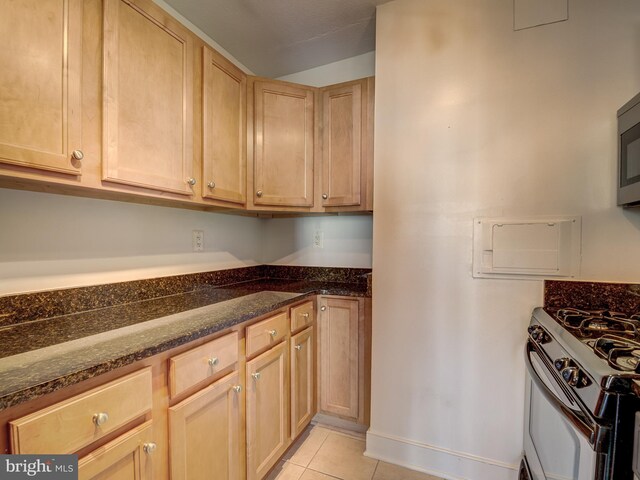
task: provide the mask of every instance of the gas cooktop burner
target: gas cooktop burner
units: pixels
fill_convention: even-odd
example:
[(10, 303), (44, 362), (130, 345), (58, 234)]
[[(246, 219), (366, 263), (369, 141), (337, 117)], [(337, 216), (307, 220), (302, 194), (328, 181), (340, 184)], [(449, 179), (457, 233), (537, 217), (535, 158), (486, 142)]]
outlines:
[(592, 346), (596, 354), (607, 360), (608, 364), (612, 367), (618, 370), (640, 373), (640, 343), (629, 339), (606, 334), (593, 342)]
[(596, 338), (606, 334), (610, 334), (621, 335), (627, 337), (640, 339), (640, 316), (636, 314), (629, 317), (622, 313), (604, 310), (590, 311), (586, 311), (570, 308), (557, 310), (555, 317), (562, 325), (568, 329), (576, 336), (581, 339), (588, 338)]

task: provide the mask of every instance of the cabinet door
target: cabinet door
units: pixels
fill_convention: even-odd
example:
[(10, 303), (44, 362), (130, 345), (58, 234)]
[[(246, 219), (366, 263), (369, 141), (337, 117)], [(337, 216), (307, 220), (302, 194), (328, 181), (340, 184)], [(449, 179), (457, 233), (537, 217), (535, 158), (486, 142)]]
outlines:
[(152, 425), (150, 421), (97, 449), (93, 452), (79, 460), (78, 470), (79, 480), (150, 480), (152, 476), (152, 465), (153, 453), (156, 448), (152, 438)]
[(323, 131), (322, 206), (353, 206), (361, 204), (362, 165), (362, 85), (358, 83), (328, 89), (323, 91)]
[(104, 41), (103, 180), (187, 195), (194, 193), (189, 182), (192, 177), (192, 117), (193, 113), (192, 96), (193, 71), (191, 38), (189, 32), (148, 0), (104, 0)]
[(285, 341), (274, 347), (246, 364), (246, 424), (247, 446), (247, 480), (261, 479), (278, 460), (282, 455), (290, 443), (289, 414), (289, 394), (287, 342)]
[(254, 82), (254, 160), (253, 195), (255, 205), (309, 207), (313, 206), (313, 165), (314, 143), (314, 90), (271, 82)]
[(82, 0), (0, 0), (0, 94), (0, 162), (71, 174), (80, 175), (80, 162), (72, 157), (72, 151), (81, 149), (81, 78)]
[(353, 419), (358, 419), (359, 415), (359, 303), (357, 299), (346, 299), (326, 297), (321, 297), (321, 313), (319, 322), (320, 338), (319, 354), (320, 360), (320, 410)]
[(202, 197), (240, 204), (245, 204), (246, 197), (246, 75), (233, 64), (217, 53), (205, 46), (203, 52), (203, 174)]
[(173, 407), (169, 408), (169, 425), (170, 433), (169, 444), (171, 478), (175, 480), (187, 479), (194, 480), (211, 478), (233, 480), (241, 479), (240, 448), (240, 407), (242, 399), (239, 374), (235, 372), (225, 377)]
[(292, 337), (290, 353), (291, 359), (291, 422), (292, 438), (295, 438), (310, 422), (314, 414), (314, 359), (314, 339), (313, 326)]

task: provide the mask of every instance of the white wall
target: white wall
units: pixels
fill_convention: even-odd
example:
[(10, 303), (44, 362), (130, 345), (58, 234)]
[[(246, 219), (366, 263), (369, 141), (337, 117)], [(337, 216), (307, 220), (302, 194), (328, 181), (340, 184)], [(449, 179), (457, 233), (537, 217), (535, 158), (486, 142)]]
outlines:
[[(372, 236), (372, 217), (368, 215), (327, 217), (329, 216), (314, 217), (271, 219), (266, 222), (264, 233), (267, 240), (264, 245), (263, 256), (265, 263), (280, 265), (292, 265), (338, 267), (371, 268)], [(313, 247), (313, 241), (316, 230), (322, 232), (323, 240), (323, 248)]]
[(374, 75), (375, 67), (375, 51), (356, 56), (293, 74), (278, 78), (282, 80), (312, 86), (320, 87), (366, 77)]
[[(106, 283), (247, 266), (261, 263), (264, 220), (253, 218), (180, 209), (12, 190), (0, 188), (0, 295)], [(194, 229), (204, 231), (205, 251), (196, 253), (192, 252), (192, 233)]]
[(640, 212), (615, 207), (616, 109), (640, 89), (640, 3), (632, 0), (570, 2), (569, 21), (513, 33), (513, 3), (500, 0), (399, 0), (378, 7), (376, 63), (375, 211), (373, 243), (373, 349), (372, 421), (367, 441), (368, 455), (412, 466), (446, 477), (479, 480), (513, 479), (522, 446), (524, 371), (522, 348), (532, 307), (542, 304), (542, 282), (472, 279), (472, 219), (476, 216), (581, 215), (583, 220), (582, 279), (640, 282)]

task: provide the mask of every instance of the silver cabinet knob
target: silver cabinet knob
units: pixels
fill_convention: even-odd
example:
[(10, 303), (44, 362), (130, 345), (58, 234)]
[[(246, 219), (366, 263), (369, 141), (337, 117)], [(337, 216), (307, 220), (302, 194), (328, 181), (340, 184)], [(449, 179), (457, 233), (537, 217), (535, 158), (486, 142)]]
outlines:
[(263, 191), (262, 190), (258, 190), (256, 193), (257, 198), (258, 197), (262, 197), (263, 193)]
[(195, 178), (192, 177), (188, 179), (187, 182), (190, 186), (193, 186), (197, 184), (195, 183), (197, 183)]
[(242, 386), (240, 385), (236, 385), (232, 387), (232, 390), (237, 393), (240, 393), (242, 390)]
[(82, 151), (80, 150), (74, 150), (72, 153), (72, 158), (76, 160), (82, 160), (84, 157), (84, 155)]
[(213, 357), (208, 359), (208, 364), (213, 367), (214, 366), (215, 366), (219, 363), (219, 359), (217, 357)]
[(326, 311), (326, 306), (321, 306), (320, 310), (322, 311)]
[(258, 380), (259, 380), (261, 375), (260, 372), (256, 372), (251, 374), (252, 378), (257, 381)]
[(322, 198), (326, 200), (327, 198), (328, 200), (328, 194), (324, 193), (322, 194)]
[(273, 329), (268, 331), (269, 335), (273, 337), (277, 336), (277, 330)]
[(303, 313), (300, 315), (304, 318), (309, 318), (309, 313), (307, 312)]
[(109, 415), (105, 412), (101, 412), (93, 415), (92, 419), (94, 424), (99, 427), (103, 425), (109, 420)]
[(157, 448), (157, 444), (153, 442), (148, 442), (150, 443), (146, 443), (143, 445), (143, 449), (146, 454), (152, 454)]
[(294, 348), (298, 351), (300, 351), (302, 349), (302, 345), (296, 345)]
[(209, 181), (207, 185), (210, 189), (214, 189), (216, 185), (214, 181)]

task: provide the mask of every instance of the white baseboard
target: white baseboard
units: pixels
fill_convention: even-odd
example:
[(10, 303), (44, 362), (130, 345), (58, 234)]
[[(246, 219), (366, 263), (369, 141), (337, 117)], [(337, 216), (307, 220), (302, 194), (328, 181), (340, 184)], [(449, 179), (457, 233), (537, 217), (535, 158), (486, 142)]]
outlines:
[(449, 480), (517, 480), (517, 465), (511, 465), (490, 459), (433, 446), (369, 430), (367, 434), (366, 447), (366, 456), (429, 474)]

